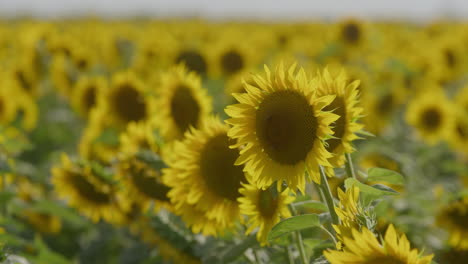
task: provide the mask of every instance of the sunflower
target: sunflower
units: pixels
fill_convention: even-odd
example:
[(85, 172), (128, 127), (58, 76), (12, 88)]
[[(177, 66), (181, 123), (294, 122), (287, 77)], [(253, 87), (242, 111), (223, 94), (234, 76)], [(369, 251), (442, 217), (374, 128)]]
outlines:
[(327, 68), (326, 68), (322, 74), (319, 73), (316, 79), (317, 92), (317, 96), (336, 95), (335, 99), (322, 110), (327, 111), (332, 111), (340, 117), (333, 123), (333, 138), (327, 140), (326, 150), (334, 155), (328, 160), (333, 167), (341, 167), (345, 161), (345, 153), (349, 153), (353, 152), (353, 148), (351, 142), (359, 137), (354, 133), (362, 128), (362, 125), (356, 122), (360, 115), (363, 109), (356, 105), (358, 102), (358, 91), (359, 81), (354, 81), (347, 85), (347, 78), (345, 73), (342, 69), (339, 74), (334, 78), (331, 75)]
[(164, 238), (155, 231), (152, 227), (147, 224), (139, 226), (138, 231), (144, 242), (149, 244), (149, 245), (157, 247), (159, 253), (164, 260), (171, 261), (171, 263), (197, 264), (201, 263), (200, 259), (195, 256), (190, 252), (185, 252), (189, 250), (183, 250)]
[(237, 200), (240, 196), (239, 189), (245, 180), (245, 176), (241, 166), (235, 166), (234, 163), (239, 156), (237, 150), (229, 147), (234, 143), (227, 135), (228, 127), (215, 118), (210, 118), (197, 130), (193, 129), (185, 135), (184, 141), (176, 141), (171, 150), (166, 152), (166, 160), (169, 168), (163, 169), (163, 182), (171, 188), (168, 195), (175, 208), (177, 214), (181, 215), (183, 220), (190, 226), (195, 233), (200, 232), (207, 234), (215, 235), (232, 227), (234, 223), (239, 217), (239, 205)]
[(467, 259), (468, 259), (468, 250), (464, 250), (455, 248), (450, 248), (448, 249), (443, 251), (440, 255), (440, 259), (439, 263), (462, 264), (465, 264)]
[(367, 153), (360, 157), (360, 162), (359, 164), (363, 169), (368, 170), (368, 169), (377, 167), (379, 168), (383, 168), (394, 171), (399, 172), (401, 171), (401, 167), (400, 164), (389, 156), (381, 153), (379, 152), (372, 152), (374, 151)]
[(447, 99), (442, 91), (435, 90), (430, 93), (423, 94), (413, 99), (409, 104), (406, 114), (406, 119), (409, 124), (416, 128), (422, 138), (429, 143), (433, 144), (442, 139), (445, 139), (449, 137), (452, 128), (454, 124), (454, 112), (452, 108), (451, 102)]
[(72, 94), (72, 90), (77, 78), (76, 73), (70, 63), (68, 58), (64, 55), (57, 55), (52, 58), (50, 69), (51, 78), (54, 86), (63, 96), (69, 98)]
[(115, 165), (117, 178), (121, 181), (124, 191), (128, 193), (127, 197), (131, 200), (136, 202), (143, 210), (148, 209), (152, 202), (155, 202), (156, 208), (158, 209), (162, 206), (169, 209), (169, 200), (167, 196), (169, 189), (167, 186), (162, 183), (162, 179), (161, 172), (153, 168), (136, 157), (134, 156), (123, 155)]
[(294, 192), (297, 187), (303, 192), (305, 185), (304, 171), (307, 169), (314, 182), (320, 183), (319, 165), (332, 166), (327, 160), (333, 156), (325, 149), (324, 140), (333, 133), (329, 125), (339, 117), (332, 113), (323, 111), (323, 108), (332, 102), (335, 96), (331, 95), (319, 97), (316, 93), (317, 87), (307, 79), (304, 69), (300, 69), (298, 73), (295, 73), (296, 68), (295, 64), (286, 70), (281, 63), (272, 74), (265, 65), (266, 78), (259, 75), (253, 75), (254, 85), (245, 84), (247, 93), (233, 95), (240, 103), (226, 107), (225, 111), (231, 118), (226, 121), (233, 126), (227, 135), (239, 141), (232, 147), (240, 147), (240, 157), (236, 161), (236, 165), (245, 164), (245, 170), (253, 179), (258, 188), (265, 189), (275, 181), (280, 182), (284, 180)]
[(36, 79), (33, 71), (27, 67), (22, 65), (23, 64), (20, 64), (15, 67), (14, 66), (11, 72), (15, 85), (19, 90), (28, 95), (34, 97), (38, 94), (39, 85)]
[(110, 86), (107, 90), (103, 92), (104, 100), (104, 107), (110, 116), (109, 116), (114, 124), (120, 127), (126, 127), (127, 124), (131, 122), (147, 121), (151, 113), (150, 105), (146, 97), (145, 85), (131, 72), (120, 72), (113, 75)]
[(118, 130), (112, 127), (112, 122), (107, 118), (107, 114), (104, 107), (98, 107), (92, 109), (89, 116), (89, 120), (85, 129), (81, 136), (78, 148), (79, 153), (81, 157), (87, 160), (95, 160), (104, 163), (108, 163), (113, 159), (114, 159), (119, 150), (119, 137)]
[(361, 224), (358, 217), (364, 213), (359, 203), (359, 188), (353, 186), (352, 188), (348, 188), (344, 193), (339, 187), (337, 190), (339, 200), (339, 204), (335, 208), (336, 213), (340, 220), (340, 225), (333, 225), (334, 230), (336, 231), (338, 240), (337, 246), (338, 250), (342, 248), (344, 242), (344, 238), (348, 238), (352, 237), (352, 230), (355, 229), (359, 230)]
[(62, 225), (62, 223), (59, 217), (55, 215), (49, 213), (39, 212), (29, 209), (27, 209), (22, 212), (23, 216), (29, 224), (33, 226), (36, 230), (42, 233), (50, 234), (54, 234), (60, 232)]
[(58, 195), (63, 198), (67, 199), (69, 203), (72, 207), (76, 208), (89, 218), (96, 222), (102, 219), (113, 221), (120, 215), (118, 213), (119, 209), (114, 198), (115, 194), (115, 189), (113, 185), (100, 176), (96, 175), (88, 165), (83, 166), (72, 161), (67, 155), (63, 154), (61, 158), (61, 165), (52, 168), (52, 182)]
[(346, 246), (343, 251), (333, 250), (328, 250), (324, 251), (324, 255), (331, 264), (350, 264), (354, 263), (367, 264), (373, 264), (377, 263), (388, 264), (430, 264), (434, 255), (425, 256), (425, 257), (420, 256), (417, 249), (411, 249), (409, 241), (404, 234), (399, 237), (392, 224), (387, 229), (385, 236), (382, 243), (378, 241), (374, 234), (366, 228), (363, 228), (361, 232), (353, 228), (351, 237), (344, 238), (344, 242)]
[(98, 105), (98, 98), (100, 98), (100, 93), (107, 89), (107, 83), (105, 79), (101, 77), (89, 77), (83, 75), (78, 79), (72, 92), (72, 98), (71, 98), (73, 105), (79, 114), (85, 117), (89, 116), (92, 109)]
[(180, 139), (190, 127), (199, 128), (206, 117), (212, 111), (211, 99), (205, 90), (201, 86), (201, 79), (193, 72), (188, 72), (184, 66), (178, 65), (161, 76), (161, 85), (155, 100), (154, 105), (156, 110), (154, 116), (154, 123), (159, 128), (162, 138), (168, 142), (176, 139)]
[(11, 122), (15, 119), (16, 116), (17, 104), (12, 95), (12, 90), (14, 93), (14, 90), (4, 89), (0, 89), (0, 124), (7, 124)]
[(334, 34), (334, 39), (343, 45), (346, 49), (353, 50), (358, 49), (364, 46), (367, 41), (368, 36), (366, 25), (363, 21), (354, 18), (346, 19), (335, 25)]
[(462, 249), (468, 249), (468, 196), (463, 198), (452, 202), (441, 209), (438, 214), (436, 218), (436, 223), (441, 227), (445, 229), (449, 232), (449, 244), (457, 248)]
[(226, 33), (214, 43), (209, 55), (210, 65), (213, 66), (211, 70), (213, 76), (218, 77), (225, 77), (229, 78), (236, 74), (245, 70), (250, 69), (257, 65), (261, 60), (263, 56), (259, 50), (253, 48), (254, 44), (249, 41), (238, 42), (238, 40), (242, 37), (241, 32), (233, 32), (231, 33)]
[(155, 137), (153, 133), (153, 127), (150, 122), (140, 122), (136, 123), (132, 122), (128, 124), (127, 128), (124, 132), (120, 134), (120, 151), (127, 155), (131, 155), (135, 154), (139, 151), (144, 150), (149, 150), (154, 152), (158, 152), (158, 146)]
[(451, 143), (453, 147), (454, 148), (460, 150), (458, 151), (464, 152), (468, 154), (468, 112), (465, 113), (462, 109), (458, 108), (455, 111), (455, 119), (452, 134), (449, 138), (451, 139)]
[(258, 227), (259, 229), (256, 236), (258, 241), (263, 245), (267, 245), (267, 237), (268, 233), (275, 224), (279, 222), (281, 218), (287, 218), (292, 216), (287, 206), (294, 201), (295, 197), (289, 195), (289, 189), (287, 188), (283, 191), (275, 195), (274, 195), (270, 189), (262, 190), (251, 184), (242, 184), (243, 187), (239, 190), (242, 196), (238, 198), (241, 214), (249, 216), (249, 220), (248, 223), (249, 227), (246, 232), (248, 234)]

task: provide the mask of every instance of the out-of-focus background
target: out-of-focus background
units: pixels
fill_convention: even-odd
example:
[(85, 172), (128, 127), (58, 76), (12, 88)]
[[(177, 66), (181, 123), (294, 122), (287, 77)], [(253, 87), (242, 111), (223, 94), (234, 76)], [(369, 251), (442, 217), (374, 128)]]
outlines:
[(178, 16), (200, 16), (220, 19), (239, 18), (272, 19), (292, 19), (323, 18), (347, 16), (359, 16), (371, 18), (402, 18), (412, 20), (424, 20), (436, 17), (463, 18), (468, 16), (468, 0), (395, 0), (391, 1), (377, 0), (300, 0), (280, 1), (258, 0), (217, 1), (205, 0), (176, 0), (172, 1), (154, 0), (71, 0), (64, 1), (60, 0), (18, 0), (14, 1), (6, 0), (0, 0), (0, 16), (16, 17), (20, 15), (31, 15), (43, 17), (61, 17), (73, 15), (83, 15), (93, 14), (97, 16)]

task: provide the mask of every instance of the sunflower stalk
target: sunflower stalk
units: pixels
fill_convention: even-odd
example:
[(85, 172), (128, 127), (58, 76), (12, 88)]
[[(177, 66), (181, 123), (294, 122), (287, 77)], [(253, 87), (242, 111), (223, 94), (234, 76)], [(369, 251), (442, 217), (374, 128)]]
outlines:
[(357, 179), (356, 175), (352, 161), (350, 153), (346, 153), (345, 155), (346, 159), (345, 167), (346, 173), (349, 178), (352, 178)]
[[(293, 237), (297, 245), (300, 255), (302, 264), (307, 264), (308, 262), (302, 237), (300, 231), (297, 231), (293, 232)], [(290, 204), (288, 205), (290, 209), (292, 214), (295, 215), (297, 214), (295, 209), (293, 205)]]
[(335, 226), (339, 224), (339, 219), (335, 211), (333, 197), (330, 188), (328, 184), (327, 178), (325, 174), (325, 172), (322, 166), (320, 166), (320, 170), (319, 168), (321, 179), (321, 183), (319, 186), (320, 189), (324, 199), (327, 206), (328, 207), (332, 222)]

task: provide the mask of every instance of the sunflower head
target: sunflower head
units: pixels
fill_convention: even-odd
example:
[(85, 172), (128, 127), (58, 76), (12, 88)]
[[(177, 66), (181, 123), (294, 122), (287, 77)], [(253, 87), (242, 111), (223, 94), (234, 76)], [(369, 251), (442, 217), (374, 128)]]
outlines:
[(268, 233), (275, 224), (279, 222), (281, 218), (287, 218), (291, 216), (290, 212), (287, 205), (294, 201), (294, 197), (289, 195), (290, 190), (287, 188), (283, 191), (279, 193), (272, 192), (271, 188), (265, 190), (259, 189), (254, 185), (247, 183), (242, 185), (243, 186), (240, 190), (242, 196), (238, 198), (240, 205), (241, 213), (249, 217), (248, 223), (249, 227), (246, 232), (249, 233), (258, 227), (259, 229), (256, 236), (258, 241), (263, 245), (267, 245), (267, 237)]
[(406, 119), (408, 123), (415, 127), (420, 136), (429, 143), (433, 144), (443, 139), (447, 139), (449, 137), (454, 125), (454, 113), (451, 102), (449, 101), (441, 91), (436, 90), (431, 93), (427, 93), (419, 96), (411, 101), (406, 112)]
[(74, 106), (78, 113), (84, 117), (88, 117), (92, 109), (98, 105), (98, 100), (102, 100), (101, 93), (107, 89), (107, 83), (104, 78), (100, 77), (92, 77), (82, 76), (77, 81), (73, 90), (72, 102)]
[(175, 58), (174, 64), (182, 64), (186, 66), (189, 71), (192, 71), (196, 73), (201, 76), (205, 75), (207, 73), (208, 65), (205, 57), (204, 54), (199, 51), (195, 49), (181, 49)]
[(317, 93), (319, 96), (334, 95), (335, 97), (333, 101), (322, 110), (332, 112), (339, 116), (337, 120), (333, 123), (333, 138), (327, 140), (326, 150), (334, 154), (332, 158), (330, 158), (330, 162), (333, 167), (338, 167), (343, 165), (345, 159), (344, 154), (353, 152), (353, 148), (351, 144), (353, 140), (357, 139), (359, 137), (354, 133), (362, 128), (362, 125), (356, 122), (362, 112), (362, 108), (357, 106), (358, 100), (358, 91), (359, 81), (356, 80), (348, 84), (348, 79), (345, 72), (342, 69), (334, 78), (327, 68), (323, 72), (323, 74), (319, 73), (315, 80), (317, 87)]
[(62, 164), (52, 168), (52, 182), (58, 195), (63, 198), (67, 199), (69, 203), (72, 207), (76, 208), (94, 221), (98, 221), (102, 219), (113, 221), (119, 216), (119, 209), (115, 201), (115, 187), (107, 180), (95, 173), (89, 165), (84, 165), (74, 162), (67, 156), (63, 153), (62, 158)]
[(167, 146), (172, 149), (164, 152), (169, 168), (163, 170), (163, 180), (171, 189), (168, 195), (174, 205), (176, 211), (195, 232), (201, 232), (215, 235), (233, 226), (235, 220), (239, 218), (239, 211), (237, 199), (240, 195), (239, 190), (241, 183), (246, 181), (242, 166), (234, 165), (238, 155), (238, 151), (229, 147), (234, 143), (227, 135), (228, 127), (215, 118), (211, 118), (198, 129), (192, 129), (182, 141), (175, 142), (173, 146)]
[(240, 103), (226, 107), (226, 112), (231, 118), (226, 121), (233, 126), (229, 132), (229, 136), (238, 141), (234, 147), (242, 146), (237, 164), (245, 164), (245, 171), (249, 173), (259, 188), (266, 188), (275, 181), (286, 181), (293, 190), (297, 188), (303, 190), (305, 183), (304, 173), (307, 168), (315, 182), (320, 182), (318, 169), (319, 165), (331, 166), (327, 160), (332, 155), (325, 149), (324, 139), (333, 133), (329, 125), (339, 117), (333, 113), (323, 111), (324, 107), (333, 101), (335, 95), (318, 96), (314, 84), (308, 80), (303, 69), (296, 73), (295, 64), (286, 70), (281, 63), (272, 74), (265, 65), (266, 76), (253, 75), (253, 85), (244, 83), (246, 93), (233, 95)]
[(144, 121), (148, 119), (150, 115), (150, 107), (148, 102), (145, 97), (145, 86), (132, 72), (121, 72), (114, 75), (112, 79), (111, 84), (105, 95), (106, 108), (111, 118), (113, 118), (114, 122), (119, 125), (124, 126), (131, 122), (135, 122)]
[(342, 251), (334, 250), (330, 250), (324, 251), (324, 255), (331, 264), (359, 263), (366, 264), (373, 264), (377, 263), (386, 264), (430, 264), (434, 255), (425, 256), (425, 257), (420, 256), (417, 249), (411, 249), (410, 244), (405, 235), (398, 236), (393, 225), (390, 225), (387, 230), (382, 242), (379, 242), (375, 235), (371, 231), (364, 227), (361, 231), (354, 229), (352, 231), (352, 236), (344, 238), (345, 247)]
[(188, 131), (190, 127), (199, 128), (208, 114), (211, 112), (211, 99), (206, 92), (201, 86), (201, 79), (193, 72), (188, 72), (184, 65), (180, 65), (171, 69), (162, 75), (160, 88), (154, 102), (155, 110), (154, 121), (155, 125), (159, 128), (161, 135), (165, 141), (170, 141), (182, 138), (183, 134)]
[(137, 205), (144, 210), (149, 208), (152, 202), (156, 204), (156, 209), (158, 209), (162, 206), (169, 209), (169, 200), (167, 196), (169, 189), (167, 186), (162, 183), (162, 179), (161, 172), (153, 168), (149, 165), (134, 156), (123, 155), (115, 165), (118, 179), (120, 179), (125, 192), (127, 193), (126, 198), (128, 202), (126, 207), (131, 209), (132, 204)]
[(449, 244), (457, 248), (467, 250), (468, 248), (468, 228), (467, 224), (468, 218), (468, 197), (464, 197), (447, 204), (445, 207), (441, 208), (437, 216), (437, 224), (441, 227), (445, 229), (449, 232)]

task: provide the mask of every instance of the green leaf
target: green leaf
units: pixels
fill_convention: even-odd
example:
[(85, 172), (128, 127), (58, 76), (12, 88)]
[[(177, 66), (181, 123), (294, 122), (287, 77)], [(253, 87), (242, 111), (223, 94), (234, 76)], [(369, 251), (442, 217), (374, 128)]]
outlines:
[(394, 191), (386, 190), (383, 189), (378, 187), (378, 188), (364, 184), (353, 178), (349, 178), (345, 180), (345, 185), (346, 189), (350, 188), (354, 186), (358, 187), (361, 193), (361, 197), (364, 204), (369, 204), (373, 201), (381, 198), (384, 196), (393, 195), (397, 195), (398, 193)]
[(400, 185), (404, 185), (405, 181), (403, 176), (397, 172), (390, 170), (382, 168), (371, 168), (368, 170), (368, 174), (367, 181), (376, 182), (384, 182), (389, 184)]
[(271, 241), (283, 235), (287, 234), (291, 232), (300, 230), (308, 228), (320, 226), (319, 216), (315, 214), (303, 214), (305, 215), (294, 216), (286, 219), (280, 222), (274, 226), (268, 235), (268, 241)]
[(302, 201), (294, 203), (293, 202), (293, 206), (298, 207), (306, 208), (308, 209), (317, 210), (321, 211), (326, 212), (328, 211), (328, 207), (320, 201), (309, 200), (307, 201)]
[(63, 256), (49, 249), (42, 239), (38, 236), (36, 236), (34, 242), (35, 245), (39, 253), (37, 256), (33, 257), (34, 263), (41, 264), (68, 264), (72, 262), (68, 260)]
[(111, 128), (107, 128), (92, 142), (95, 143), (102, 143), (106, 145), (113, 146), (118, 146), (120, 142), (119, 132), (115, 129)]
[(67, 207), (60, 206), (57, 202), (52, 201), (48, 200), (43, 200), (39, 201), (33, 205), (32, 209), (38, 212), (45, 213), (53, 215), (60, 217), (64, 220), (69, 222), (77, 226), (83, 226), (86, 222), (82, 220), (84, 219)]
[(7, 204), (11, 199), (15, 197), (15, 193), (10, 191), (1, 191), (0, 194), (0, 204)]

